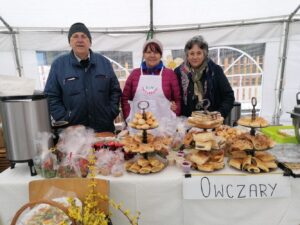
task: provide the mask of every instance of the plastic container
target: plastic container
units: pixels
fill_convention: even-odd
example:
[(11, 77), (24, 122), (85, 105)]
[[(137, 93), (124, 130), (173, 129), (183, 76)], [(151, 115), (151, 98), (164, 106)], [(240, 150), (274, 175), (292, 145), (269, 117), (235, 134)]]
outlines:
[(183, 161), (182, 164), (182, 169), (184, 173), (190, 173), (191, 167), (191, 162), (187, 161)]
[(293, 136), (289, 136), (283, 135), (279, 133), (281, 129), (282, 130), (285, 129), (289, 129), (293, 130), (292, 134), (293, 132), (294, 134), (294, 128), (293, 126), (268, 126), (270, 127), (262, 128), (261, 127), (261, 132), (272, 138), (272, 139), (278, 143), (298, 143), (296, 138), (295, 135)]

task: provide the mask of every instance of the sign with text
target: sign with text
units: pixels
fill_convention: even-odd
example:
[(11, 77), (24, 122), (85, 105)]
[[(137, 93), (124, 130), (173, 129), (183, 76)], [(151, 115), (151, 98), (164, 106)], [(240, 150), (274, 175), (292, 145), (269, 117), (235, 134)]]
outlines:
[(184, 178), (183, 185), (183, 195), (184, 199), (247, 199), (268, 198), (272, 198), (289, 197), (291, 192), (290, 187), (290, 178), (282, 176), (282, 174), (271, 174), (269, 175), (257, 175), (249, 176), (225, 175), (219, 176), (215, 175), (209, 176), (201, 176), (195, 175), (189, 178)]

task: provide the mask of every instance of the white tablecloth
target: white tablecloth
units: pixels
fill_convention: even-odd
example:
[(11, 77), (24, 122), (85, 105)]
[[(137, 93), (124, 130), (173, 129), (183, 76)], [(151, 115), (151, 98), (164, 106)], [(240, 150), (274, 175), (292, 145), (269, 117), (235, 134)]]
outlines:
[[(300, 179), (289, 178), (291, 183), (291, 196), (287, 198), (228, 200), (184, 200), (182, 192), (183, 174), (178, 168), (170, 166), (158, 174), (144, 175), (126, 174), (121, 177), (98, 177), (110, 180), (110, 196), (117, 202), (122, 202), (124, 206), (132, 212), (136, 210), (141, 211), (141, 217), (139, 225), (230, 225), (234, 224), (243, 225), (300, 225)], [(24, 164), (17, 164), (14, 170), (8, 169), (0, 174), (0, 225), (9, 225), (12, 218), (15, 213), (24, 203), (28, 202), (28, 183), (32, 180), (43, 179), (39, 176), (31, 177), (28, 166)], [(113, 221), (114, 225), (124, 225), (128, 224), (125, 218), (117, 212), (113, 211)], [(235, 174), (239, 172), (230, 168), (226, 168), (217, 173), (230, 173)], [(270, 176), (272, 175), (266, 174), (262, 176)], [(214, 174), (207, 174), (208, 177)]]

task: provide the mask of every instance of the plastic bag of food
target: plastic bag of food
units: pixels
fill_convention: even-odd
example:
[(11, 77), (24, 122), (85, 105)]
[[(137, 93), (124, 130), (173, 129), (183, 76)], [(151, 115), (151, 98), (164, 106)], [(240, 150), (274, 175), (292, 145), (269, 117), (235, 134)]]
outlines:
[(88, 157), (91, 152), (92, 147), (95, 141), (95, 134), (93, 130), (80, 125), (77, 126), (71, 126), (62, 131), (59, 136), (60, 136), (59, 141), (57, 145), (57, 149), (62, 152), (65, 157), (62, 161), (60, 167), (60, 172), (61, 176), (65, 177), (70, 175), (72, 177), (76, 177), (80, 176), (85, 177), (88, 175)]
[(63, 161), (59, 164), (57, 172), (57, 176), (63, 178), (68, 178), (81, 177), (81, 174), (77, 159), (73, 155), (71, 151), (67, 157), (63, 159)]
[(114, 154), (113, 152), (103, 148), (104, 149), (101, 149), (95, 153), (96, 155), (97, 160), (95, 164), (98, 170), (98, 173), (105, 176), (109, 175), (111, 171), (112, 164), (111, 162), (114, 156)]
[(122, 176), (124, 172), (124, 168), (123, 163), (119, 162), (119, 163), (114, 164), (111, 169), (111, 174), (116, 177)]
[(173, 139), (171, 143), (171, 148), (174, 150), (178, 150), (182, 147), (183, 143), (183, 140), (185, 136), (186, 132), (186, 128), (184, 124), (184, 123), (179, 122), (178, 124), (177, 122), (177, 126), (175, 134), (173, 134)]
[[(41, 174), (41, 170), (43, 161), (47, 161), (46, 157), (47, 158), (48, 158), (47, 154), (51, 154), (49, 152), (49, 147), (51, 139), (53, 135), (51, 133), (45, 132), (39, 132), (35, 141), (37, 149), (37, 153), (33, 158), (34, 166), (37, 173), (37, 174)], [(53, 164), (53, 162), (51, 162), (51, 159), (49, 159), (44, 166), (49, 167), (49, 165)]]

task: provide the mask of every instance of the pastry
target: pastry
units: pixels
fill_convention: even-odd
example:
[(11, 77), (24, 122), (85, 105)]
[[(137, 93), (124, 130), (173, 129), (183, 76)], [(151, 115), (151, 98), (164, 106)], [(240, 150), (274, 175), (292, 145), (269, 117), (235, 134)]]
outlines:
[(202, 152), (200, 151), (198, 152), (194, 154), (193, 154), (189, 157), (190, 161), (196, 163), (197, 165), (201, 165), (205, 163), (209, 160), (210, 157), (208, 156), (210, 155), (205, 152)]
[(251, 156), (249, 155), (246, 156), (248, 157), (243, 158), (242, 167), (243, 171), (244, 170), (248, 167), (247, 166), (251, 165)]
[(243, 159), (237, 158), (233, 158), (229, 160), (229, 165), (237, 169), (241, 170), (242, 168)]
[(149, 129), (151, 127), (147, 124), (143, 124), (142, 126), (141, 124), (141, 129)]
[(210, 157), (212, 162), (223, 162), (224, 158), (224, 151), (220, 151), (212, 153)]
[(259, 134), (258, 134), (252, 138), (252, 142), (253, 142), (254, 149), (259, 150), (265, 150), (269, 148), (271, 144), (270, 139), (270, 138), (265, 135)]
[(142, 167), (148, 166), (149, 165), (149, 161), (143, 158), (141, 158), (137, 160), (137, 164)]
[(193, 133), (189, 132), (185, 135), (183, 142), (185, 146), (190, 146), (193, 140)]
[(231, 153), (231, 157), (234, 158), (243, 158), (247, 157), (247, 153), (244, 151), (232, 151)]
[(240, 125), (244, 126), (257, 127), (265, 127), (269, 125), (269, 124), (264, 118), (260, 117), (259, 116), (254, 119), (256, 120), (252, 120), (252, 117), (250, 116), (246, 116), (241, 118), (240, 118), (237, 123)]
[(125, 169), (128, 170), (133, 164), (133, 162), (129, 162), (129, 161), (125, 163)]
[(154, 122), (149, 126), (152, 128), (154, 128), (158, 127), (158, 122)]
[(211, 172), (215, 170), (214, 169), (213, 165), (209, 163), (204, 163), (206, 164), (198, 165), (197, 166), (198, 170), (207, 172)]
[(261, 161), (265, 162), (274, 161), (276, 160), (275, 156), (274, 156), (271, 154), (267, 152), (255, 152), (255, 157), (259, 158)]
[(144, 174), (150, 173), (152, 168), (150, 165), (145, 167), (140, 168), (139, 173)]
[(161, 162), (157, 159), (153, 158), (149, 158), (149, 163), (153, 166), (159, 166)]
[(259, 173), (260, 171), (260, 170), (257, 166), (251, 165), (247, 165), (247, 167), (245, 169), (249, 172), (255, 173)]
[(213, 133), (211, 132), (201, 132), (203, 133), (192, 134), (193, 136), (194, 141), (197, 142), (205, 142), (210, 141), (215, 139)]
[(212, 165), (212, 166), (214, 170), (218, 170), (224, 168), (225, 165), (223, 161), (219, 162), (216, 162), (210, 161), (209, 164)]
[(138, 119), (137, 123), (140, 125), (142, 125), (146, 123), (146, 121), (145, 120), (141, 118), (142, 119)]
[(195, 149), (198, 150), (206, 151), (210, 151), (212, 147), (212, 141), (202, 142), (197, 142), (196, 140), (195, 145)]
[(136, 163), (133, 164), (133, 166), (132, 164), (128, 170), (129, 171), (133, 172), (134, 173), (138, 173), (141, 167)]
[(243, 139), (239, 139), (235, 141), (234, 141), (231, 146), (232, 150), (242, 151), (245, 150), (249, 150), (253, 149), (253, 145), (251, 141), (249, 140)]
[(269, 172), (269, 168), (263, 163), (265, 162), (263, 162), (257, 158), (256, 157), (252, 157), (251, 161), (252, 163), (252, 165), (256, 166), (261, 170), (264, 172)]
[(269, 162), (263, 162), (265, 166), (269, 168), (270, 169), (276, 169), (277, 167), (277, 165), (275, 161), (271, 161)]
[(151, 172), (153, 172), (153, 173), (161, 171), (163, 169), (159, 166), (155, 167), (152, 167)]

